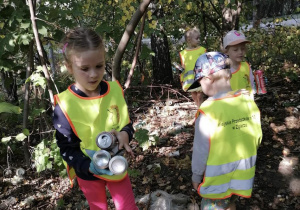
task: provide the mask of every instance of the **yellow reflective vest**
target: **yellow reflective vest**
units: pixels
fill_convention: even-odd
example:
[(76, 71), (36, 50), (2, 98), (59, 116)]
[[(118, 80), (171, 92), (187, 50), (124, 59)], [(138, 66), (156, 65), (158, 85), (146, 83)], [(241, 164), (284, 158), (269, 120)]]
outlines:
[(183, 90), (186, 91), (187, 91), (189, 87), (193, 84), (194, 80), (194, 70), (195, 64), (199, 56), (205, 53), (206, 51), (207, 50), (203, 47), (197, 47), (199, 48), (190, 49), (186, 49), (180, 52), (181, 65), (184, 67), (184, 71), (180, 74), (180, 81), (182, 85)]
[(249, 91), (252, 96), (254, 94), (251, 86), (250, 77), (250, 71), (251, 69), (248, 63), (246, 62), (241, 62), (240, 66), (239, 67), (236, 71), (232, 73), (232, 78), (231, 76), (230, 82), (232, 90), (234, 90), (245, 89)]
[[(69, 86), (67, 90), (55, 96), (55, 103), (58, 103), (69, 123), (73, 131), (81, 141), (80, 146), (83, 153), (87, 156), (88, 151), (97, 151), (101, 149), (96, 146), (96, 136), (103, 131), (111, 131), (112, 129), (119, 131), (130, 122), (127, 105), (125, 101), (122, 88), (117, 81), (111, 82), (106, 82), (108, 86), (108, 90), (106, 94), (95, 97), (82, 97), (73, 92)], [(109, 181), (119, 181), (126, 177), (127, 171), (120, 175), (93, 175), (99, 178)], [(69, 177), (71, 181), (71, 184), (76, 175), (74, 169), (65, 163)]]
[(250, 96), (238, 93), (230, 92), (224, 98), (204, 102), (201, 106), (198, 112), (204, 115), (210, 119), (212, 132), (209, 138), (209, 153), (203, 181), (199, 186), (198, 193), (201, 197), (212, 199), (224, 199), (229, 197), (233, 194), (247, 198), (251, 196), (255, 172), (255, 167), (257, 154), (257, 150), (261, 142), (262, 134), (260, 116), (260, 112), (257, 106)]

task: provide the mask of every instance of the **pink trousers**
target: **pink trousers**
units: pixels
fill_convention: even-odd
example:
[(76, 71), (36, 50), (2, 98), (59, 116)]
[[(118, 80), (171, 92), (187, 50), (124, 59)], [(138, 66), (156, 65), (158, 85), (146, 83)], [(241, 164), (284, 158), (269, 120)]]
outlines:
[(77, 177), (78, 182), (79, 186), (83, 192), (89, 204), (91, 210), (107, 210), (108, 208), (106, 193), (106, 185), (110, 192), (116, 208), (116, 210), (138, 210), (137, 206), (136, 206), (133, 192), (130, 180), (128, 174), (122, 181), (118, 182), (108, 182), (104, 180), (84, 180)]

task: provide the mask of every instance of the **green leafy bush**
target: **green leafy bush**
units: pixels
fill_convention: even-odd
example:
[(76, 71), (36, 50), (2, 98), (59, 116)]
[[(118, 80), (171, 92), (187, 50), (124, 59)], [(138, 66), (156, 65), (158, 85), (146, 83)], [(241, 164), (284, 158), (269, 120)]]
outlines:
[(35, 147), (35, 148), (33, 156), (34, 156), (35, 166), (38, 173), (47, 169), (54, 169), (60, 171), (60, 175), (62, 176), (66, 176), (66, 171), (64, 166), (63, 161), (60, 155), (59, 149), (56, 143), (56, 141), (54, 138), (52, 141), (44, 139)]
[(252, 29), (246, 33), (247, 38), (253, 42), (248, 45), (247, 57), (252, 66), (252, 70), (260, 69), (264, 70), (266, 74), (271, 75), (275, 75), (286, 76), (292, 79), (297, 79), (300, 74), (300, 47), (300, 29), (295, 27), (291, 27), (275, 26), (274, 28), (262, 29)]

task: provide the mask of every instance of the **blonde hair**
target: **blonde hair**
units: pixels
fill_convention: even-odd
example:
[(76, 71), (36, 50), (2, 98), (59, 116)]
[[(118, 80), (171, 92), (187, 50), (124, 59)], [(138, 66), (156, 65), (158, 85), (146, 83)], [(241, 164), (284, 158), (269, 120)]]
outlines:
[(196, 27), (192, 27), (194, 28), (191, 28), (186, 31), (184, 36), (186, 41), (188, 40), (188, 39), (191, 35), (196, 33), (200, 35), (200, 30)]
[(63, 47), (62, 52), (63, 50), (63, 55), (66, 62), (69, 63), (70, 59), (70, 56), (73, 51), (77, 52), (81, 52), (83, 51), (101, 49), (103, 48), (103, 52), (104, 50), (104, 46), (102, 38), (97, 34), (94, 30), (82, 27), (78, 27), (68, 32), (65, 36), (62, 41)]
[[(212, 79), (216, 81), (225, 78), (223, 79), (230, 80), (232, 75), (231, 72), (230, 67), (229, 68), (223, 69), (216, 72), (210, 75), (209, 75)], [(232, 63), (230, 59), (228, 57), (225, 62), (226, 64), (226, 65), (230, 66), (231, 64)]]

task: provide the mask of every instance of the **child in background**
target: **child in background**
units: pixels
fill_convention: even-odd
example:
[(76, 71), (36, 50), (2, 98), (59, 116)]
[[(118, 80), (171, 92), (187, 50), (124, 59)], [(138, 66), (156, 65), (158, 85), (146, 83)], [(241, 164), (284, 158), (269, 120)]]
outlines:
[(235, 30), (231, 30), (233, 31), (230, 31), (225, 35), (223, 39), (223, 43), (224, 53), (228, 55), (232, 62), (231, 69), (232, 77), (230, 81), (232, 90), (236, 90), (241, 89), (245, 89), (249, 91), (251, 96), (254, 98), (254, 93), (255, 88), (254, 77), (250, 65), (246, 62), (244, 60), (247, 48), (246, 44), (251, 42), (249, 41), (248, 41), (243, 33)]
[(203, 198), (201, 202), (201, 209), (235, 209), (234, 201), (240, 196), (247, 198), (251, 197), (255, 172), (255, 167), (257, 155), (257, 150), (261, 142), (262, 134), (260, 116), (260, 112), (256, 104), (248, 94), (242, 94), (242, 91), (232, 91), (230, 81), (231, 76), (230, 65), (230, 59), (224, 54), (217, 52), (209, 52), (200, 56), (196, 62), (195, 67), (195, 79), (193, 84), (194, 88), (201, 84), (202, 90), (209, 98), (202, 103), (196, 115), (195, 130), (192, 159), (192, 183), (198, 194)]
[(183, 90), (191, 92), (193, 100), (195, 101), (197, 107), (201, 106), (200, 105), (203, 101), (203, 94), (201, 90), (202, 89), (189, 89), (189, 88), (193, 82), (194, 76), (194, 69), (195, 63), (198, 57), (207, 51), (206, 50), (203, 46), (199, 46), (200, 40), (200, 32), (198, 28), (195, 27), (190, 29), (185, 33), (185, 38), (187, 46), (187, 48), (179, 53), (181, 61), (181, 64), (184, 69), (184, 70), (180, 75), (180, 81), (182, 85)]
[(103, 77), (105, 70), (105, 53), (104, 44), (101, 38), (95, 31), (84, 28), (77, 28), (67, 33), (63, 41), (63, 53), (66, 66), (69, 72), (75, 78), (75, 83), (70, 85), (67, 90), (55, 96), (56, 105), (54, 111), (53, 122), (56, 132), (57, 145), (64, 160), (67, 164), (68, 175), (71, 181), (76, 177), (79, 185), (85, 196), (89, 204), (91, 210), (102, 209), (107, 209), (106, 187), (108, 188), (118, 210), (138, 209), (136, 205), (130, 181), (127, 172), (120, 175), (113, 175), (111, 171), (97, 168), (91, 160), (94, 153), (99, 149), (96, 144), (96, 137), (100, 132), (107, 131), (111, 131), (117, 138), (119, 142), (119, 149), (124, 147), (129, 154), (134, 155), (128, 143), (132, 138), (134, 132), (121, 86), (117, 81), (111, 82), (104, 81)]

